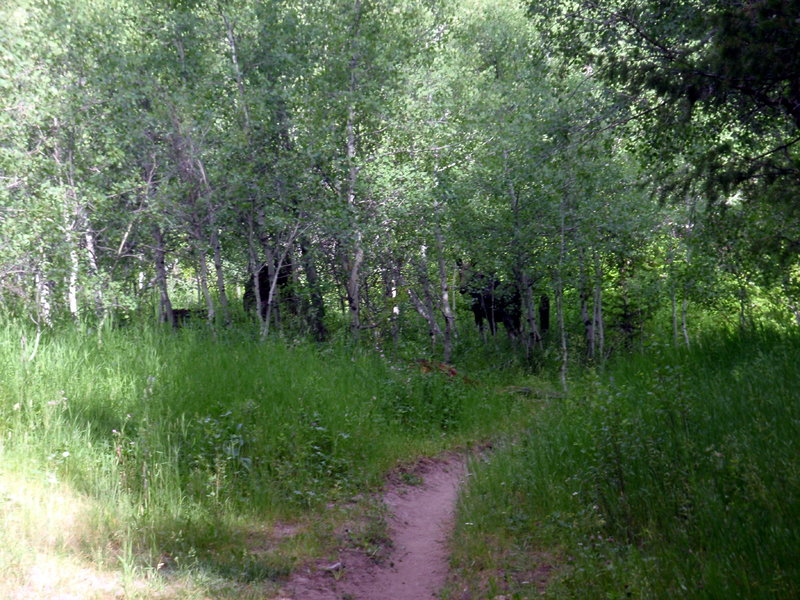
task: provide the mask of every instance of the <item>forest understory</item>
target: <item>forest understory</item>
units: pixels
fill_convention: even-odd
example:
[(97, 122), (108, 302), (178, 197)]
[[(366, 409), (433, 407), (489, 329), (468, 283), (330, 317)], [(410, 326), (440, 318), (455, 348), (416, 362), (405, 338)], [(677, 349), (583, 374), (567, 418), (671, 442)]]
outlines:
[[(796, 519), (800, 508), (798, 336), (775, 332), (716, 333), (683, 350), (659, 343), (599, 366), (574, 370), (564, 391), (557, 359), (547, 377), (510, 364), (498, 370), (495, 355), (476, 334), (473, 351), (445, 370), (348, 346), (233, 340), (203, 330), (109, 329), (100, 335), (66, 329), (41, 342), (33, 362), (19, 352), (23, 329), (8, 326), (3, 333), (2, 423), (0, 596), (11, 598), (214, 598), (313, 597), (360, 597), (395, 567), (398, 533), (381, 492), (389, 476), (391, 489), (426, 490), (425, 469), (413, 467), (421, 459), (457, 449), (468, 452), (468, 474), (460, 490), (450, 542), (443, 548), (442, 598), (605, 598), (617, 593), (643, 598), (795, 597), (799, 589)], [(499, 350), (508, 341), (490, 340)]]
[(401, 483), (409, 498), (438, 488), (412, 467), (452, 453), (468, 458), (452, 518), (448, 576), (424, 587), (444, 600), (551, 598), (800, 598), (800, 380), (800, 8), (795, 0), (658, 0), (3, 0), (0, 14), (0, 598), (264, 599), (300, 590), (299, 576), (343, 597), (387, 593), (367, 584), (368, 574), (396, 574), (391, 561), (405, 544), (388, 507)]

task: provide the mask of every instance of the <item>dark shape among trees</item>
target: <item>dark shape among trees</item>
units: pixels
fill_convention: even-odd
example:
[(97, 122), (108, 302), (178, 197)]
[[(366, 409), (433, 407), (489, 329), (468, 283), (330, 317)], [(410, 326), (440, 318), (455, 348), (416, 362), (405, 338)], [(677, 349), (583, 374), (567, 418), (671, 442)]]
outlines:
[[(258, 271), (258, 278), (251, 276), (246, 280), (243, 301), (243, 306), (246, 312), (255, 312), (258, 299), (260, 299), (260, 310), (262, 319), (267, 318), (270, 301), (270, 291), (273, 283), (274, 269), (270, 269), (264, 263)], [(272, 292), (272, 300), (273, 308), (283, 303), (293, 315), (297, 313), (297, 303), (291, 291), (293, 271), (292, 264), (288, 263), (281, 266), (275, 281), (275, 288)], [(258, 291), (255, 287), (256, 278), (258, 282)]]
[[(262, 323), (271, 320), (277, 323), (285, 323), (287, 316), (295, 317), (295, 324), (306, 330), (318, 341), (324, 341), (328, 334), (325, 322), (325, 312), (324, 301), (315, 264), (308, 251), (304, 250), (300, 262), (284, 262), (278, 270), (264, 262), (259, 269), (257, 278), (251, 275), (246, 279), (243, 300), (243, 309), (249, 313), (256, 313), (256, 307), (260, 300), (260, 318)], [(300, 271), (305, 281), (305, 286), (297, 281)], [(255, 285), (256, 279), (258, 283), (258, 291)]]
[(470, 308), (474, 314), (475, 322), (483, 335), (484, 331), (484, 322), (488, 323), (489, 330), (492, 335), (496, 335), (498, 323), (503, 323), (510, 337), (517, 337), (521, 330), (521, 297), (517, 286), (513, 283), (502, 281), (493, 276), (469, 271), (462, 264), (460, 292), (470, 296), (471, 300)]
[(204, 309), (176, 309), (172, 308), (172, 324), (174, 328), (179, 328), (191, 323), (202, 323), (208, 319), (208, 311)]
[(539, 301), (539, 306), (538, 310), (539, 314), (539, 322), (540, 332), (543, 336), (550, 328), (550, 303), (549, 296), (545, 294), (542, 294)]

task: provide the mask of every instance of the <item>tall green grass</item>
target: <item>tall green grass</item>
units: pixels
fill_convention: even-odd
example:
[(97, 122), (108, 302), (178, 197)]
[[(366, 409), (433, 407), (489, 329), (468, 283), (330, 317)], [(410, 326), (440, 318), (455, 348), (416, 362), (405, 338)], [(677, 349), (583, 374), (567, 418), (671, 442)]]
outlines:
[[(211, 334), (200, 326), (175, 332), (149, 327), (106, 328), (100, 331), (70, 328), (48, 333), (31, 359), (33, 333), (20, 324), (7, 323), (0, 330), (0, 514), (8, 528), (0, 537), (7, 554), (0, 556), (0, 570), (9, 569), (38, 543), (42, 522), (36, 520), (47, 497), (61, 496), (80, 513), (51, 545), (113, 564), (118, 561), (156, 566), (167, 558), (170, 565), (209, 563), (217, 571), (246, 579), (285, 575), (293, 559), (278, 552), (258, 559), (241, 555), (242, 539), (248, 535), (247, 523), (267, 523), (325, 511), (329, 502), (351, 497), (380, 483), (387, 470), (399, 462), (485, 436), (513, 418), (514, 403), (505, 398), (499, 403), (491, 387), (436, 373), (423, 373), (413, 361), (391, 360), (345, 343), (324, 345), (284, 340), (258, 341), (249, 331), (231, 330)], [(24, 496), (43, 500), (27, 507)]]
[[(473, 580), (474, 597), (484, 597), (489, 587), (517, 598), (539, 597), (541, 591), (554, 598), (800, 598), (800, 336), (765, 332), (742, 336), (730, 334), (709, 335), (687, 352), (655, 347), (644, 354), (617, 360), (605, 372), (589, 374), (574, 384), (568, 397), (547, 400), (534, 416), (526, 433), (496, 452), (488, 464), (477, 465), (460, 511), (458, 538), (462, 549), (461, 564), (468, 571), (484, 553), (487, 574), (482, 581)], [(536, 567), (548, 573), (547, 584), (535, 580)]]

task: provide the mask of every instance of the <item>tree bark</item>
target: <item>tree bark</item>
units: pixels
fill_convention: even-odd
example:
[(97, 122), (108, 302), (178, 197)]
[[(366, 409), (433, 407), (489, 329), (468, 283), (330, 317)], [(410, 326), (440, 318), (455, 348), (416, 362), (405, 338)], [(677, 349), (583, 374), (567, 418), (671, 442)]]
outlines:
[(410, 299), (415, 309), (423, 318), (428, 323), (429, 331), (433, 344), (435, 339), (442, 336), (442, 331), (437, 321), (433, 312), (426, 302), (421, 299), (414, 289), (409, 286), (398, 270), (398, 280), (407, 290)]
[(36, 265), (34, 273), (34, 281), (36, 292), (37, 320), (37, 330), (43, 325), (49, 327), (53, 326), (52, 315), (52, 284), (46, 274), (46, 251), (44, 247), (40, 247), (40, 263)]
[(584, 336), (586, 347), (586, 355), (588, 359), (593, 359), (595, 355), (595, 315), (593, 306), (591, 317), (589, 313), (589, 306), (590, 289), (585, 261), (584, 250), (579, 251), (579, 271), (580, 275), (579, 286), (580, 308), (581, 319), (584, 329)]
[[(346, 126), (346, 155), (348, 167), (348, 172), (346, 190), (346, 204), (351, 213), (355, 214), (356, 189), (358, 174), (358, 167), (356, 163), (357, 152), (355, 95), (359, 85), (357, 74), (357, 68), (359, 60), (357, 52), (354, 48), (351, 54), (349, 64), (349, 99)], [(361, 327), (360, 316), (360, 270), (364, 260), (363, 235), (354, 217), (350, 225), (352, 229), (352, 258), (345, 259), (346, 292), (350, 317), (350, 325), (351, 335), (354, 340), (358, 339)], [(353, 5), (354, 19), (350, 39), (354, 40), (359, 36), (362, 5), (360, 0), (355, 0)]]
[[(353, 235), (352, 258), (345, 258), (346, 286), (347, 299), (350, 317), (350, 328), (353, 339), (358, 339), (361, 327), (360, 318), (360, 270), (364, 259), (364, 255), (362, 234), (355, 223), (351, 223), (354, 229)], [(355, 123), (355, 109), (352, 103), (348, 110), (347, 131), (347, 155), (349, 166), (347, 197), (347, 205), (352, 208), (355, 204), (357, 176), (358, 172), (355, 164), (356, 152)], [(351, 64), (351, 86), (355, 87), (355, 56)]]
[(602, 296), (603, 280), (603, 269), (598, 255), (595, 251), (594, 256), (595, 284), (594, 295), (594, 313), (593, 317), (594, 325), (593, 330), (596, 337), (596, 353), (602, 360), (604, 357), (605, 332), (604, 327), (603, 304)]
[(245, 96), (245, 90), (243, 76), (238, 57), (236, 38), (233, 25), (227, 16), (220, 7), (220, 12), (226, 31), (226, 36), (229, 47), (231, 57), (231, 61), (237, 86), (237, 90), (239, 97), (239, 107), (242, 113), (243, 121), (243, 129), (246, 135), (250, 132), (250, 117)]
[(604, 347), (605, 339), (602, 294), (602, 285), (598, 282), (595, 287), (594, 298), (594, 330), (596, 337), (596, 352), (595, 356), (599, 356), (602, 360), (604, 356)]
[(324, 322), (325, 314), (324, 298), (314, 256), (310, 250), (309, 242), (307, 238), (303, 237), (300, 241), (301, 258), (309, 291), (310, 307), (310, 322), (312, 333), (317, 341), (324, 341), (327, 337), (327, 330)]
[(684, 296), (682, 303), (681, 319), (682, 321), (682, 330), (686, 346), (689, 347), (690, 345), (690, 340), (688, 332), (687, 319), (688, 299)]
[(70, 225), (68, 216), (65, 213), (65, 225), (64, 223), (65, 242), (69, 249), (69, 270), (66, 289), (68, 307), (71, 315), (76, 322), (79, 318), (79, 300), (78, 302), (80, 264), (78, 251), (73, 230), (74, 226), (74, 222)]
[(87, 266), (87, 272), (90, 282), (94, 289), (95, 307), (96, 314), (101, 317), (101, 322), (106, 314), (105, 300), (103, 290), (104, 286), (100, 279), (100, 270), (97, 261), (97, 245), (95, 233), (87, 216), (84, 214), (83, 218), (84, 224), (84, 240), (86, 252)]
[(213, 299), (209, 289), (208, 280), (208, 264), (205, 252), (205, 244), (203, 244), (203, 237), (198, 227), (195, 239), (194, 249), (198, 263), (198, 270), (197, 275), (198, 285), (206, 305), (208, 321), (213, 325), (215, 318), (215, 308)]
[[(390, 334), (395, 348), (398, 346), (400, 333), (400, 307), (398, 303), (398, 283), (397, 278), (392, 272), (391, 268), (386, 268), (383, 272), (385, 294), (389, 308), (389, 320)], [(399, 270), (399, 265), (395, 268)]]
[(224, 278), (224, 270), (222, 258), (221, 245), (219, 240), (219, 236), (216, 229), (212, 229), (211, 236), (211, 244), (213, 251), (213, 258), (217, 290), (223, 320), (227, 323), (229, 320), (229, 305)]
[(159, 225), (154, 225), (152, 231), (154, 242), (154, 252), (156, 280), (160, 295), (160, 322), (168, 323), (175, 328), (176, 324), (171, 303), (169, 296), (166, 263), (165, 258), (166, 254), (163, 233)]
[(673, 284), (671, 291), (671, 303), (672, 317), (673, 339), (673, 344), (676, 348), (678, 345), (678, 324), (677, 305), (677, 301), (676, 292)]
[(534, 349), (536, 345), (541, 343), (542, 337), (536, 319), (536, 309), (533, 291), (533, 285), (528, 274), (523, 267), (520, 277), (521, 281), (522, 296), (528, 332), (524, 337), (527, 357), (529, 361), (532, 359)]
[(248, 213), (247, 217), (248, 223), (248, 247), (250, 266), (250, 271), (252, 275), (255, 300), (255, 310), (259, 325), (259, 331), (263, 331), (264, 327), (264, 316), (262, 312), (262, 291), (260, 285), (260, 271), (263, 267), (258, 260), (255, 239), (254, 216), (254, 210), (251, 206), (251, 210)]
[(360, 232), (356, 232), (353, 258), (345, 260), (345, 268), (347, 276), (346, 289), (348, 306), (350, 317), (350, 326), (351, 334), (354, 340), (358, 339), (361, 327), (360, 316), (360, 271), (364, 258), (364, 252), (361, 243), (362, 241)]
[(560, 377), (563, 389), (566, 394), (567, 390), (568, 346), (565, 325), (563, 295), (564, 284), (563, 277), (566, 259), (566, 196), (562, 200), (560, 208), (560, 223), (558, 273), (556, 279), (555, 293), (557, 314), (561, 344), (562, 361), (560, 371)]
[(450, 306), (448, 276), (445, 262), (444, 249), (444, 240), (441, 230), (437, 224), (435, 231), (435, 236), (437, 244), (438, 266), (441, 300), (441, 310), (444, 318), (445, 326), (443, 337), (443, 362), (450, 363), (452, 357), (453, 345), (453, 336), (455, 320), (454, 315), (451, 311)]

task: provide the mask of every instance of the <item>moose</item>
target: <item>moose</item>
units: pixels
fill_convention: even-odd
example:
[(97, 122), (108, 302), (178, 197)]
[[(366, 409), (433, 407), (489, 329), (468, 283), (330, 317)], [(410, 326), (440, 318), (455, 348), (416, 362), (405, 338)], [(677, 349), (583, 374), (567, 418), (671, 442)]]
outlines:
[(485, 335), (484, 322), (488, 323), (489, 332), (494, 336), (497, 331), (497, 323), (503, 323), (510, 338), (516, 338), (521, 330), (521, 298), (517, 286), (513, 283), (500, 280), (494, 276), (474, 271), (459, 260), (460, 274), (460, 284), (459, 291), (463, 294), (470, 296), (471, 300), (470, 308), (473, 312), (476, 324), (483, 335)]

